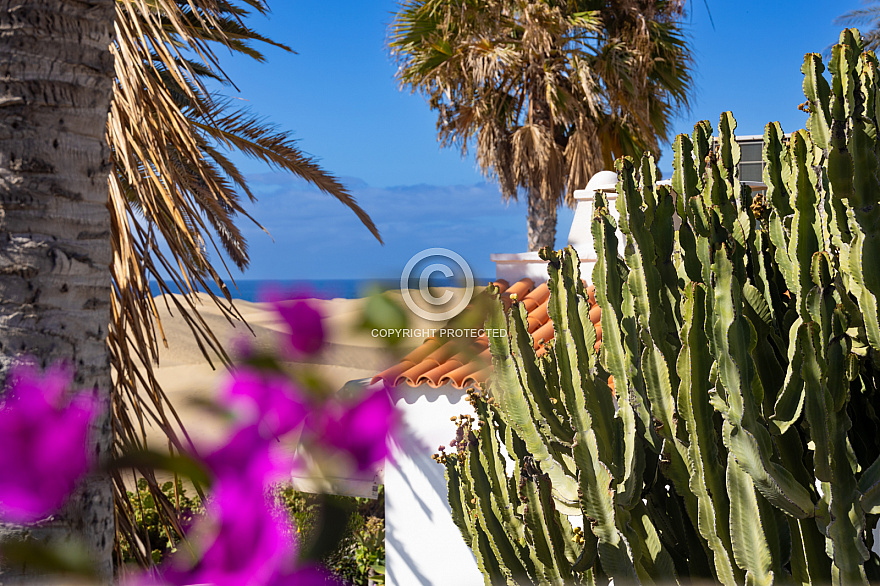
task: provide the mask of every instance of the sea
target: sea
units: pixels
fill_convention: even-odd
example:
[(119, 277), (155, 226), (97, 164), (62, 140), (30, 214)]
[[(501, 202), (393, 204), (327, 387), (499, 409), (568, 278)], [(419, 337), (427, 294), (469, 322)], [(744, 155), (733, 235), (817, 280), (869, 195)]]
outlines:
[[(236, 279), (234, 284), (230, 279), (224, 281), (233, 298), (237, 298), (249, 301), (259, 301), (265, 293), (274, 290), (283, 294), (326, 299), (338, 298), (353, 299), (363, 297), (377, 291), (400, 290), (400, 279), (328, 279), (258, 280)], [(429, 284), (433, 287), (462, 287), (462, 282), (453, 280), (432, 277)], [(156, 281), (151, 281), (150, 286), (153, 296), (162, 293)], [(490, 280), (475, 278), (475, 287), (482, 288), (489, 284)], [(419, 289), (418, 279), (414, 279), (408, 283), (410, 289)], [(181, 293), (180, 289), (169, 283), (171, 293)], [(212, 283), (210, 287), (217, 295), (222, 291)]]

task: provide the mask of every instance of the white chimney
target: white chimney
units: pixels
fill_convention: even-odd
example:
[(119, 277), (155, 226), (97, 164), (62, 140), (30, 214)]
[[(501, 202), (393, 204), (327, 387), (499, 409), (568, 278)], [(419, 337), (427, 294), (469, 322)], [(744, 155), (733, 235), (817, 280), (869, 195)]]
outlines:
[[(581, 263), (581, 276), (589, 282), (592, 282), (592, 271), (597, 259), (592, 233), (592, 223), (594, 212), (595, 193), (600, 192), (605, 194), (610, 213), (616, 219), (620, 217), (616, 209), (617, 195), (616, 191), (617, 175), (612, 171), (602, 171), (592, 176), (585, 189), (575, 191), (574, 197), (577, 202), (574, 216), (567, 243), (575, 248)], [(621, 237), (618, 243), (618, 251), (622, 255), (624, 250), (625, 242)]]
[[(589, 282), (592, 282), (592, 270), (597, 260), (591, 232), (591, 226), (595, 193), (600, 191), (606, 194), (610, 210), (614, 218), (618, 217), (614, 202), (617, 197), (615, 189), (617, 177), (614, 171), (601, 171), (593, 176), (588, 183), (586, 189), (575, 191), (574, 196), (577, 202), (574, 217), (567, 242), (574, 247), (581, 261), (581, 276)], [(506, 280), (511, 284), (523, 278), (531, 278), (536, 285), (548, 281), (546, 262), (540, 259), (537, 252), (527, 252), (510, 254), (490, 254), (491, 260), (496, 263), (496, 278)], [(624, 245), (622, 241), (618, 246), (622, 255)]]

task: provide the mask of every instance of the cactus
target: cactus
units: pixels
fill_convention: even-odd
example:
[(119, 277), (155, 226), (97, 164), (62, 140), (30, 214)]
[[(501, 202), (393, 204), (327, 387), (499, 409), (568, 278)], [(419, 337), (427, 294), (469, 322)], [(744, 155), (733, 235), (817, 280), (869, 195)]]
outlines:
[[(477, 416), (460, 418), (455, 452), (437, 456), (446, 468), (452, 514), (489, 584), (624, 584), (711, 580), (726, 584), (816, 583), (857, 584), (880, 578), (880, 559), (872, 550), (872, 532), (880, 516), (880, 438), (877, 433), (880, 375), (880, 111), (878, 61), (872, 52), (863, 53), (859, 32), (846, 29), (832, 52), (827, 75), (820, 55), (806, 55), (803, 68), (808, 126), (786, 140), (778, 123), (768, 124), (764, 137), (765, 193), (754, 193), (739, 181), (735, 119), (723, 113), (713, 147), (709, 122), (697, 123), (693, 135), (677, 137), (671, 186), (658, 185), (653, 157), (617, 161), (618, 222), (599, 193), (592, 227), (598, 261), (592, 275), (601, 312), (602, 342), (599, 350), (575, 250), (541, 251), (549, 266), (550, 313), (557, 335), (540, 358), (532, 348), (525, 309), (515, 301), (507, 316), (497, 302), (486, 327), (509, 332), (491, 339), (494, 373), (488, 389), (469, 392)], [(617, 255), (619, 239), (625, 239), (625, 259)]]

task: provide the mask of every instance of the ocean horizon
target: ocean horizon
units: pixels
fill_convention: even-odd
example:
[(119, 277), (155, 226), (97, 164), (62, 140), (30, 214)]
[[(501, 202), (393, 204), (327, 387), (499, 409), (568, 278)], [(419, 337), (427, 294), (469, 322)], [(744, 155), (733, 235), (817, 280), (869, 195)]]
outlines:
[[(259, 301), (262, 295), (273, 289), (282, 293), (304, 297), (328, 299), (337, 298), (354, 299), (366, 296), (375, 291), (400, 290), (400, 279), (377, 278), (370, 279), (236, 279), (235, 284), (230, 280), (223, 280), (233, 298), (249, 301)], [(462, 286), (461, 282), (450, 279), (431, 278), (431, 286), (456, 287)], [(491, 279), (474, 278), (475, 287), (484, 287), (490, 283)], [(150, 289), (154, 296), (162, 293), (156, 281), (150, 281)], [(416, 290), (419, 286), (418, 279), (414, 279), (409, 282), (409, 288)], [(221, 295), (221, 289), (212, 283), (209, 288), (216, 294)], [(170, 293), (182, 293), (179, 288), (169, 283)]]

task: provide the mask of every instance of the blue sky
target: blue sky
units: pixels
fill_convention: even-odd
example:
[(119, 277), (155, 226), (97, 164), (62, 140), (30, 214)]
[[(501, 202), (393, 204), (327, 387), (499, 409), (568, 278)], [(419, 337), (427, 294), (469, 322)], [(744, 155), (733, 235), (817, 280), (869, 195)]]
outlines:
[[(341, 178), (379, 227), (386, 244), (381, 247), (345, 207), (298, 180), (241, 157), (234, 157), (248, 176), (260, 201), (249, 210), (272, 234), (272, 238), (241, 220), (252, 254), (251, 268), (237, 279), (397, 278), (409, 257), (428, 247), (446, 247), (463, 255), (479, 278), (495, 276), (489, 253), (526, 251), (526, 202), (504, 203), (496, 186), (481, 176), (471, 155), (463, 158), (457, 149), (441, 149), (436, 137), (434, 116), (423, 97), (400, 91), (394, 77), (395, 67), (386, 47), (387, 27), (397, 6), (396, 2), (337, 0), (330, 11), (322, 1), (270, 0), (271, 16), (252, 18), (250, 24), (264, 35), (293, 47), (297, 55), (266, 47), (267, 64), (260, 64), (243, 57), (221, 57), (222, 66), (241, 91), (226, 87), (223, 91), (284, 128), (293, 131), (301, 149), (320, 160), (323, 167)], [(732, 110), (738, 121), (737, 134), (762, 134), (765, 123), (779, 120), (786, 132), (802, 128), (807, 117), (796, 108), (803, 100), (800, 69), (805, 52), (822, 52), (837, 39), (840, 27), (832, 23), (835, 17), (860, 5), (858, 0), (824, 1), (759, 0), (709, 1), (714, 30), (702, 0), (689, 0), (685, 27), (693, 49), (696, 82), (691, 111), (679, 117), (674, 126), (676, 133), (691, 131), (696, 120), (707, 119), (716, 124), (721, 111)], [(572, 217), (571, 210), (560, 209), (556, 244), (564, 245)], [(665, 174), (671, 172), (671, 151), (659, 163)]]

